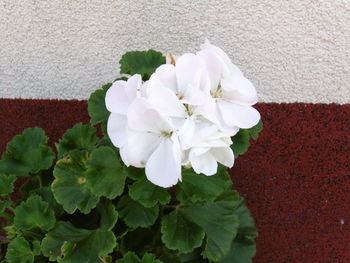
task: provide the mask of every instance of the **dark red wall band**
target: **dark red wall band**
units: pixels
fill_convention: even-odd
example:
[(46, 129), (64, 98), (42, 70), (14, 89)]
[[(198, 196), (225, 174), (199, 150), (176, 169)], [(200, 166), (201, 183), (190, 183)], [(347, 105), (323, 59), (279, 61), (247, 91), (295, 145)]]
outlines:
[[(260, 110), (264, 124), (264, 129), (258, 141), (253, 143), (248, 153), (237, 159), (235, 166), (231, 171), (235, 186), (246, 199), (255, 219), (260, 234), (257, 245), (258, 250), (254, 263), (350, 263), (350, 105), (305, 104), (301, 103), (287, 104), (261, 103), (256, 106)], [(88, 123), (88, 119), (86, 101), (28, 100), (0, 99), (0, 152), (4, 152), (7, 141), (26, 128), (40, 125), (51, 139), (51, 143), (56, 142), (66, 130), (78, 122)]]

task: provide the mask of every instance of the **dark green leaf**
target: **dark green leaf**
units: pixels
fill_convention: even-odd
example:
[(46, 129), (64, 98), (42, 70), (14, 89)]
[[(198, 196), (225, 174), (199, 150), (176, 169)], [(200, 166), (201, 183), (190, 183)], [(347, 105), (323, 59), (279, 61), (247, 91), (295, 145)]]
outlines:
[(206, 176), (201, 174), (197, 174), (191, 169), (184, 169), (182, 175), (182, 182), (178, 184), (177, 190), (177, 198), (182, 201), (188, 199), (193, 202), (202, 201), (206, 201), (210, 202), (212, 201), (226, 190), (232, 186), (232, 182), (228, 174), (225, 169), (218, 170), (218, 174), (211, 176)]
[(167, 190), (167, 189), (158, 186), (153, 184), (144, 176), (145, 177), (142, 177), (132, 185), (129, 188), (129, 196), (136, 201), (137, 201), (146, 207), (151, 207), (155, 206), (158, 202), (164, 205), (170, 202), (171, 197)]
[(151, 50), (146, 51), (134, 51), (128, 52), (124, 54), (119, 62), (121, 66), (120, 69), (120, 73), (132, 75), (136, 74), (140, 74), (143, 80), (148, 80), (152, 73), (161, 65), (166, 63), (166, 60), (162, 53)]
[(30, 128), (25, 130), (22, 134), (16, 136), (8, 143), (6, 151), (3, 155), (0, 161), (0, 173), (13, 174), (20, 177), (24, 177), (37, 173), (41, 170), (48, 169), (51, 165), (55, 157), (51, 149), (46, 144), (48, 140), (43, 130), (39, 128)]
[(184, 218), (201, 227), (207, 235), (207, 242), (205, 250), (203, 254), (210, 260), (215, 261), (219, 261), (229, 252), (232, 242), (236, 235), (239, 224), (238, 216), (234, 214), (232, 209), (236, 204), (228, 205), (232, 202), (230, 195), (225, 196), (228, 200), (222, 198), (218, 201), (211, 203), (197, 204), (180, 207), (177, 211), (182, 214)]
[(116, 210), (114, 205), (109, 201), (105, 200), (101, 200), (97, 208), (100, 214), (100, 225), (101, 229), (106, 230), (112, 230), (116, 223), (118, 218), (118, 213)]
[(233, 242), (230, 250), (226, 257), (219, 263), (252, 263), (252, 257), (255, 255), (256, 251), (256, 247), (255, 242), (254, 242), (250, 240), (238, 239), (236, 238)]
[(250, 137), (249, 133), (247, 130), (241, 129), (236, 135), (232, 137), (233, 144), (231, 146), (232, 149), (236, 158), (240, 155), (244, 154), (248, 149), (250, 145), (250, 141), (249, 143)]
[(156, 259), (155, 255), (153, 254), (147, 253), (143, 255), (142, 259), (141, 259), (133, 252), (127, 252), (122, 259), (117, 260), (116, 263), (164, 263), (160, 260)]
[(122, 165), (119, 161), (117, 156), (111, 148), (107, 147), (101, 147), (92, 151), (90, 157), (87, 162), (88, 169), (86, 173), (87, 185), (90, 188), (91, 192), (97, 196), (104, 196), (110, 199), (113, 199), (123, 193), (126, 175)]
[(205, 233), (199, 226), (185, 219), (181, 214), (176, 211), (174, 211), (166, 216), (162, 218), (162, 223), (161, 227), (162, 239), (167, 248), (180, 251), (182, 253), (186, 253), (190, 252), (195, 248), (200, 246), (204, 237)]
[(116, 240), (114, 235), (111, 231), (103, 230), (104, 229), (89, 230), (77, 228), (68, 222), (59, 222), (54, 229), (47, 233), (42, 242), (42, 249), (44, 256), (49, 257), (50, 261), (55, 261), (65, 263), (78, 263), (76, 262), (93, 263), (102, 262), (101, 257), (105, 256), (113, 251), (113, 249), (116, 245)]
[(44, 201), (48, 203), (50, 209), (52, 209), (55, 213), (56, 217), (62, 215), (64, 211), (63, 207), (59, 204), (57, 202), (53, 195), (51, 188), (52, 187), (46, 186), (44, 187), (42, 187), (35, 190), (34, 193), (38, 194)]
[(10, 263), (33, 263), (34, 261), (34, 254), (31, 249), (30, 246), (29, 242), (22, 237), (16, 237), (8, 246), (6, 256), (6, 260)]
[(13, 192), (13, 185), (16, 180), (16, 176), (14, 175), (12, 175), (0, 174), (0, 195), (1, 197), (5, 197), (9, 195), (9, 194)]
[(17, 229), (22, 230), (29, 230), (37, 227), (44, 230), (48, 231), (54, 226), (56, 219), (53, 211), (49, 207), (47, 203), (43, 201), (41, 197), (36, 195), (31, 195), (27, 200), (23, 202), (18, 206), (16, 207), (15, 212), (14, 223)]
[(119, 215), (126, 224), (127, 225), (132, 228), (141, 227), (146, 227), (150, 226), (154, 224), (158, 216), (159, 209), (157, 205), (151, 208), (147, 208), (127, 196), (123, 196), (118, 203), (117, 208)]
[(7, 200), (0, 200), (0, 217), (2, 217), (4, 212), (5, 212), (6, 209), (10, 206), (11, 202)]
[(71, 214), (75, 212), (77, 208), (83, 213), (88, 214), (98, 203), (99, 197), (93, 194), (86, 183), (87, 179), (85, 175), (87, 156), (87, 152), (72, 151), (67, 158), (62, 159), (57, 162), (54, 171), (55, 179), (52, 184), (52, 190), (55, 198), (59, 204), (63, 205), (64, 210)]
[(97, 90), (91, 94), (89, 99), (88, 102), (88, 112), (91, 119), (91, 124), (96, 124), (104, 122), (107, 122), (110, 113), (109, 112), (106, 108), (105, 103), (105, 95), (107, 91), (112, 85), (112, 83), (106, 83), (101, 89)]
[(96, 128), (89, 125), (80, 124), (76, 124), (74, 127), (66, 131), (59, 143), (56, 146), (58, 153), (58, 159), (62, 158), (67, 152), (74, 150), (91, 150), (99, 139), (96, 135)]

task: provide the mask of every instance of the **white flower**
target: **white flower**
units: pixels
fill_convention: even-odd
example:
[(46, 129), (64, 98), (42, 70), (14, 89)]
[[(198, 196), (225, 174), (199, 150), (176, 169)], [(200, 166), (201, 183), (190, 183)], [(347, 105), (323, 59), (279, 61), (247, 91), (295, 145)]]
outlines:
[(123, 160), (126, 165), (128, 165), (128, 161), (124, 153), (124, 147), (127, 143), (127, 115), (128, 109), (131, 103), (139, 94), (142, 87), (142, 80), (140, 75), (136, 74), (131, 77), (126, 81), (122, 80), (115, 81), (111, 87), (107, 90), (105, 98), (105, 103), (107, 110), (111, 112), (107, 124), (107, 132), (112, 142), (116, 147), (120, 148), (120, 153)]
[(150, 106), (146, 99), (137, 97), (129, 108), (128, 115), (128, 123), (129, 129), (128, 133), (127, 156), (129, 163), (136, 167), (145, 167), (145, 172), (148, 180), (157, 185), (163, 187), (169, 187), (176, 184), (181, 178), (181, 156), (182, 154), (175, 129), (171, 123)]
[(208, 176), (216, 174), (217, 170), (217, 162), (218, 162), (230, 168), (234, 165), (234, 155), (232, 149), (229, 147), (232, 143), (230, 137), (218, 132), (217, 132), (202, 142), (193, 147), (189, 150), (188, 157), (188, 161), (196, 173), (202, 173)]
[(259, 112), (252, 107), (257, 101), (257, 94), (255, 88), (251, 82), (243, 76), (242, 72), (232, 63), (224, 51), (206, 41), (201, 50), (197, 54), (204, 62), (209, 76), (211, 85), (210, 89), (211, 99), (202, 108), (203, 115), (219, 125), (222, 131), (223, 131), (232, 137), (241, 128), (251, 128), (259, 122), (260, 118)]

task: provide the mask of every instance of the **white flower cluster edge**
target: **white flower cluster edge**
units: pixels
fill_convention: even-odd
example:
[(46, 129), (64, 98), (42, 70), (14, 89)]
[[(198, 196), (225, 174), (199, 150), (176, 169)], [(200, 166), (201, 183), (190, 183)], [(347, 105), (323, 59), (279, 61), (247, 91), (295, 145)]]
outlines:
[(181, 166), (192, 167), (197, 174), (202, 173), (208, 176), (213, 175), (217, 172), (218, 162), (228, 167), (232, 167), (234, 163), (234, 154), (230, 147), (232, 143), (231, 136), (235, 135), (241, 128), (246, 129), (254, 126), (260, 121), (260, 113), (251, 106), (258, 102), (256, 89), (253, 85), (231, 61), (224, 51), (206, 40), (197, 53), (186, 53), (176, 58), (171, 55), (167, 55), (167, 63), (159, 66), (146, 82), (142, 81), (141, 76), (137, 74), (132, 76), (126, 81), (121, 80), (115, 81), (106, 94), (105, 101), (107, 109), (111, 112), (108, 120), (107, 131), (112, 143), (120, 149), (120, 154), (125, 165), (143, 168), (148, 179), (154, 184), (165, 188), (175, 185), (181, 178)]

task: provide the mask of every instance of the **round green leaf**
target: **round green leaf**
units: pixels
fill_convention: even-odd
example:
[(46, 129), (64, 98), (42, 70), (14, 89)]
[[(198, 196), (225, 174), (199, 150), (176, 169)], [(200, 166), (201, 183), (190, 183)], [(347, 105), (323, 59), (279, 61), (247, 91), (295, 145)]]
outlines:
[(125, 53), (122, 57), (120, 61), (120, 73), (132, 75), (136, 74), (140, 74), (143, 80), (148, 80), (152, 73), (154, 73), (157, 68), (161, 65), (166, 63), (166, 60), (162, 53), (152, 50), (146, 51), (133, 51)]
[(205, 234), (203, 230), (198, 226), (190, 221), (186, 220), (181, 214), (176, 211), (174, 211), (166, 216), (162, 218), (161, 232), (162, 234), (162, 240), (166, 247), (170, 249), (177, 250), (183, 253), (189, 253), (195, 248), (199, 247), (202, 243)]
[(76, 124), (74, 127), (66, 131), (59, 143), (56, 146), (58, 153), (58, 159), (62, 158), (67, 152), (74, 150), (91, 150), (99, 139), (96, 135), (96, 128), (89, 125), (80, 124)]
[(101, 257), (105, 256), (113, 251), (113, 250), (116, 245), (116, 239), (114, 235), (111, 231), (101, 229), (91, 230), (82, 229), (74, 227), (70, 222), (59, 222), (54, 229), (47, 233), (42, 242), (42, 249), (44, 256), (49, 257), (50, 261), (55, 261), (65, 263), (74, 263), (78, 262), (91, 263), (102, 262)]
[(171, 197), (167, 190), (167, 189), (158, 186), (153, 184), (149, 181), (144, 177), (146, 176), (142, 177), (137, 181), (133, 183), (134, 184), (129, 187), (129, 195), (133, 200), (137, 201), (146, 207), (151, 207), (155, 206), (158, 202), (164, 205), (170, 202)]
[(83, 213), (88, 214), (98, 203), (99, 197), (92, 193), (86, 182), (87, 180), (85, 174), (86, 168), (87, 152), (72, 151), (67, 158), (58, 161), (54, 169), (54, 173), (55, 179), (52, 184), (52, 191), (57, 202), (63, 206), (64, 210), (71, 214), (75, 212), (77, 208)]
[(122, 259), (117, 260), (116, 263), (162, 263), (164, 262), (155, 258), (157, 257), (153, 254), (149, 253), (145, 253), (141, 259), (133, 252), (127, 252)]
[(137, 202), (133, 200), (128, 196), (123, 196), (118, 203), (117, 208), (119, 215), (126, 224), (127, 225), (132, 228), (141, 227), (147, 227), (153, 225), (157, 219), (159, 210), (158, 205), (151, 208), (147, 208)]
[(21, 237), (16, 237), (8, 246), (6, 256), (6, 260), (10, 263), (33, 263), (34, 261), (34, 254), (30, 248), (30, 244), (29, 243), (25, 238)]
[(232, 208), (238, 204), (233, 200), (232, 195), (226, 195), (218, 201), (216, 199), (213, 203), (209, 203), (188, 205), (180, 207), (178, 211), (183, 217), (202, 228), (206, 234), (207, 238), (207, 242), (204, 253), (203, 253), (208, 259), (216, 262), (224, 258), (229, 251), (233, 240), (235, 238), (239, 224), (239, 219)]
[(20, 135), (15, 136), (7, 145), (7, 148), (0, 161), (0, 173), (13, 174), (17, 176), (24, 177), (37, 173), (41, 170), (47, 169), (51, 166), (55, 156), (50, 147), (46, 146), (48, 139), (45, 135), (44, 131), (39, 128), (28, 128)]
[(193, 202), (201, 201), (205, 201), (210, 202), (220, 195), (226, 190), (232, 186), (232, 182), (225, 168), (220, 168), (217, 174), (212, 176), (206, 176), (201, 174), (197, 174), (191, 169), (184, 169), (182, 175), (182, 182), (179, 183), (177, 187), (177, 198), (182, 201), (188, 199)]
[(23, 202), (18, 206), (16, 207), (15, 212), (14, 223), (17, 229), (22, 230), (29, 230), (35, 228), (39, 228), (47, 231), (51, 229), (54, 225), (56, 220), (53, 210), (49, 209), (48, 203), (44, 202), (41, 197), (36, 195), (31, 195), (27, 200)]
[(113, 199), (123, 193), (126, 175), (123, 168), (122, 164), (120, 163), (116, 154), (111, 148), (103, 146), (92, 151), (90, 156), (87, 162), (87, 168), (86, 175), (87, 185), (93, 193), (97, 196), (104, 196), (110, 199)]
[(0, 174), (0, 195), (1, 197), (5, 197), (9, 195), (9, 194), (13, 192), (13, 185), (16, 180), (16, 176), (14, 175), (12, 175)]
[(98, 210), (100, 215), (100, 225), (101, 229), (106, 230), (112, 230), (116, 223), (118, 218), (118, 213), (115, 208), (115, 206), (110, 202), (112, 201), (102, 200), (101, 201), (97, 207)]
[(106, 83), (101, 89), (97, 90), (91, 94), (89, 99), (88, 102), (88, 112), (91, 119), (91, 124), (97, 124), (102, 122), (106, 122), (108, 118), (110, 113), (109, 112), (106, 108), (105, 103), (105, 96), (107, 91), (112, 85), (112, 83)]

